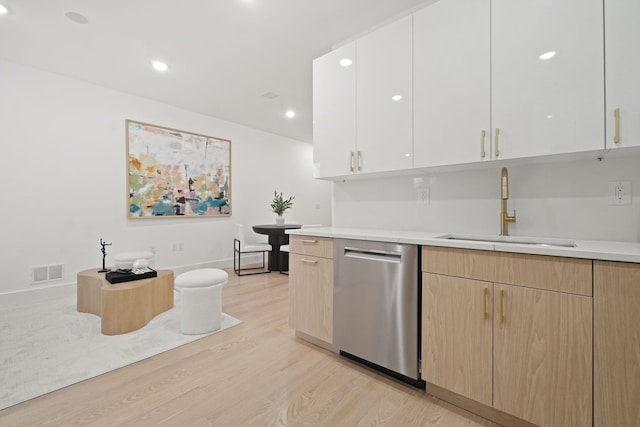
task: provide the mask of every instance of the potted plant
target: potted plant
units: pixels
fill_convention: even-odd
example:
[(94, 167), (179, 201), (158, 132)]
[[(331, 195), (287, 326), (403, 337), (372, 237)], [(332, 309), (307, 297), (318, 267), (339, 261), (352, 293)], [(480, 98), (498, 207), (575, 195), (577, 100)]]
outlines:
[(271, 204), (272, 211), (277, 214), (276, 220), (276, 224), (280, 226), (284, 225), (284, 219), (283, 215), (286, 210), (292, 207), (295, 196), (291, 196), (287, 199), (285, 199), (282, 192), (278, 193), (277, 191), (274, 191), (274, 198)]

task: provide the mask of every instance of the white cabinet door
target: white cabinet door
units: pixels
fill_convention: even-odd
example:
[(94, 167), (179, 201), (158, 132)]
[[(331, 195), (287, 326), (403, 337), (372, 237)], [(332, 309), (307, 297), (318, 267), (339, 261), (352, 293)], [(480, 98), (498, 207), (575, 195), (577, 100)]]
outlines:
[(490, 116), (490, 71), (490, 0), (448, 0), (438, 2), (414, 14), (414, 167), (423, 167), (467, 163), (491, 159)]
[(357, 40), (357, 149), (359, 153), (358, 166), (360, 172), (375, 172), (408, 169), (412, 167), (413, 142), (412, 135), (412, 16), (407, 16)]
[[(602, 150), (604, 146), (604, 111), (602, 104), (604, 96), (603, 9), (602, 0), (492, 0), (492, 130), (499, 129), (499, 134), (492, 136), (500, 142), (493, 150), (498, 159), (515, 158), (592, 150)], [(541, 59), (552, 52), (556, 54), (548, 59)]]
[[(606, 86), (606, 123), (607, 129), (606, 148), (640, 146), (640, 86), (638, 82), (640, 75), (640, 0), (605, 0)], [(616, 139), (616, 115), (618, 115), (618, 130)]]
[[(314, 176), (320, 178), (331, 177), (352, 174), (350, 165), (352, 154), (355, 150), (356, 136), (356, 70), (355, 58), (356, 44), (352, 42), (329, 53), (313, 61), (313, 116)], [(352, 61), (350, 65), (346, 65), (342, 60), (348, 60)]]

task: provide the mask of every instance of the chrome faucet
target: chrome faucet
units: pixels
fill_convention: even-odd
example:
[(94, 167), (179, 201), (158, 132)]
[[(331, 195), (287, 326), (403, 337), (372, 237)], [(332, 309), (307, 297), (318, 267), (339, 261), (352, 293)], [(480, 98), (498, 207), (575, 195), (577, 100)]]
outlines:
[(507, 168), (502, 168), (501, 175), (501, 228), (500, 235), (505, 236), (509, 236), (508, 229), (509, 222), (516, 222), (516, 213), (514, 209), (513, 216), (508, 215), (507, 210), (507, 203), (509, 195), (508, 186), (508, 175)]

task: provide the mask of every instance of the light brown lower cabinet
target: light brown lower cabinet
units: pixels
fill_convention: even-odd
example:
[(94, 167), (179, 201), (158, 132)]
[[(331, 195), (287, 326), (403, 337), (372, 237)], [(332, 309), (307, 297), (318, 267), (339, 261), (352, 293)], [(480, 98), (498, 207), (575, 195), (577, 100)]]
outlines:
[(289, 324), (297, 331), (331, 344), (333, 340), (333, 272), (332, 239), (313, 238), (302, 236), (290, 236), (290, 243), (291, 252), (289, 256)]
[(591, 424), (592, 414), (592, 298), (584, 296), (499, 284), (494, 284), (494, 304), (497, 308), (494, 320), (493, 407), (507, 413), (541, 426), (587, 426)]
[(640, 264), (630, 263), (594, 261), (594, 427), (633, 427), (640, 426)]
[(492, 406), (492, 351), (493, 329), (492, 325), (493, 285), (487, 282), (428, 273), (423, 273), (422, 338), (422, 376), (424, 380), (489, 406)]
[[(539, 426), (589, 426), (592, 419), (592, 332), (591, 260), (569, 261), (565, 266), (558, 257), (526, 256), (500, 253), (488, 258), (486, 252), (445, 248), (425, 247), (423, 251), (423, 268), (437, 271), (423, 273), (422, 375), (425, 381), (517, 418)], [(547, 270), (547, 277), (536, 267), (535, 274), (543, 280), (542, 289), (534, 288), (526, 273), (528, 260)], [(502, 283), (486, 279), (506, 277), (503, 270), (498, 274), (497, 268), (510, 270), (516, 282), (524, 281), (528, 286)], [(564, 287), (573, 290), (578, 289), (586, 295), (563, 292)], [(481, 280), (473, 279), (474, 271), (481, 271)], [(439, 261), (432, 265), (429, 256)]]

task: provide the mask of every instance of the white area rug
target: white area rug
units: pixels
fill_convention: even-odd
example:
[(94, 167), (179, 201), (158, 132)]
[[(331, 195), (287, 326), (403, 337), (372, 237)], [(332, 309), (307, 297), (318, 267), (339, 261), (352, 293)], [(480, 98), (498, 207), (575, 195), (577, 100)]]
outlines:
[[(127, 334), (109, 336), (101, 334), (101, 321), (98, 316), (77, 312), (75, 286), (70, 294), (43, 301), (0, 306), (0, 409), (4, 408), (141, 360), (209, 335), (181, 335), (179, 318), (180, 294), (175, 292), (174, 308), (155, 317), (145, 327)], [(221, 330), (237, 325), (240, 320), (223, 313)]]

